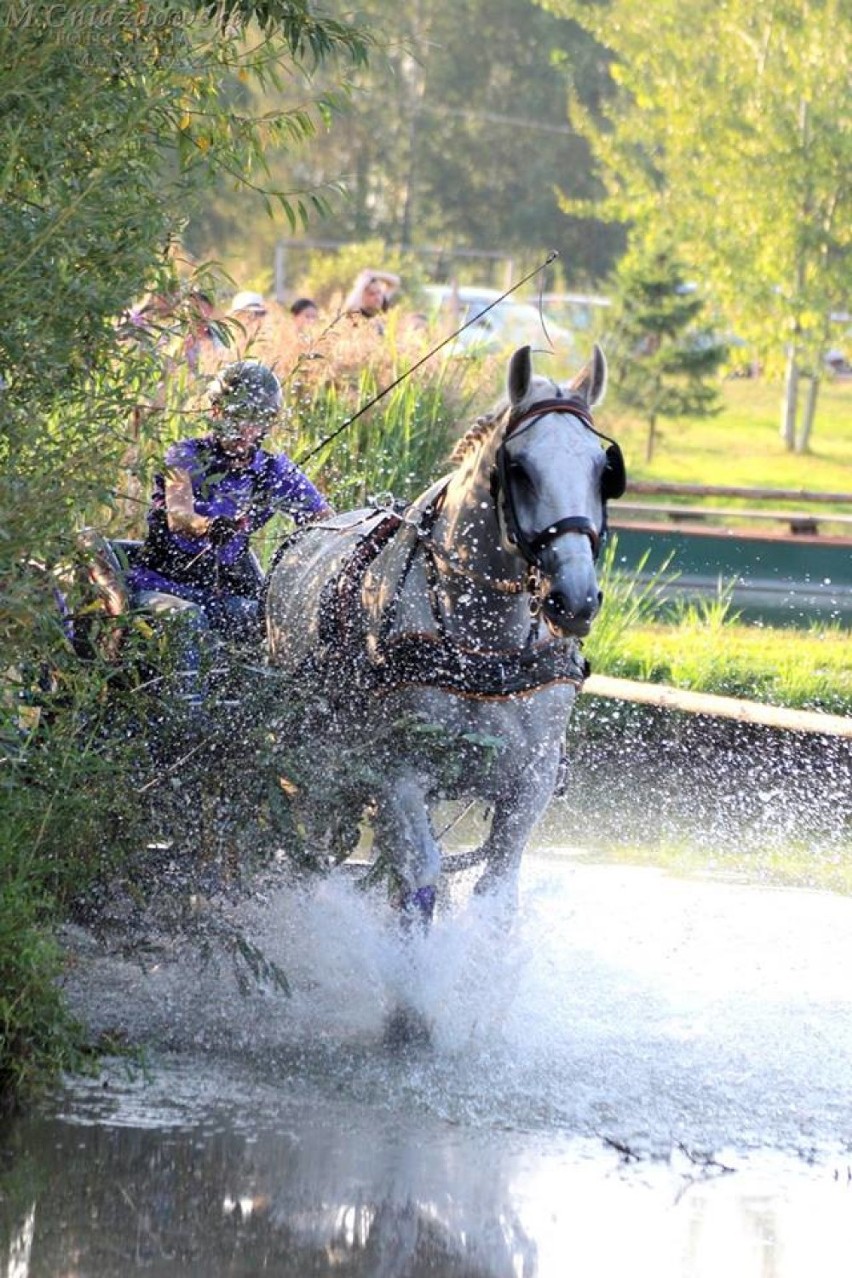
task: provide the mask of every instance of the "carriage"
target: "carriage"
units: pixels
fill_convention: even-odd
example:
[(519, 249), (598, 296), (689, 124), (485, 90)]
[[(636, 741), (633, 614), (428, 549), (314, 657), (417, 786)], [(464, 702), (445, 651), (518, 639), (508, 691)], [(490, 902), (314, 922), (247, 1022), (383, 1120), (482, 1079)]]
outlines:
[[(452, 471), (412, 502), (347, 512), (296, 531), (279, 549), (264, 584), (267, 636), (263, 665), (279, 700), (269, 721), (322, 785), (281, 772), (281, 788), (298, 810), (297, 827), (318, 845), (331, 838), (337, 860), (349, 854), (363, 809), (371, 811), (375, 856), (388, 872), (396, 902), (405, 914), (428, 921), (433, 916), (443, 851), (433, 823), (434, 804), (445, 797), (483, 798), (491, 808), (490, 828), (477, 854), (483, 865), (475, 890), (514, 899), (522, 852), (556, 785), (567, 722), (586, 671), (580, 646), (602, 602), (595, 566), (606, 530), (607, 503), (625, 491), (625, 468), (619, 446), (596, 429), (591, 410), (604, 394), (607, 364), (599, 347), (586, 367), (564, 384), (534, 374), (530, 347), (522, 347), (509, 360), (505, 397), (477, 421), (455, 448)], [(119, 618), (130, 607), (120, 577), (136, 550), (132, 542), (91, 545), (88, 572), (106, 610)], [(341, 772), (335, 804), (328, 804), (327, 772)]]

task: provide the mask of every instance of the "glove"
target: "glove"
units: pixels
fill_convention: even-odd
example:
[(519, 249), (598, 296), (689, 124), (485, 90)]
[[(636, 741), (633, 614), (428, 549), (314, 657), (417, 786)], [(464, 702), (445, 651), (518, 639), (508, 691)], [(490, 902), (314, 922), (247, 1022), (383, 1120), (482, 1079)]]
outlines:
[(206, 531), (205, 535), (212, 545), (219, 547), (225, 545), (237, 534), (243, 530), (242, 521), (226, 516), (217, 516), (211, 520)]

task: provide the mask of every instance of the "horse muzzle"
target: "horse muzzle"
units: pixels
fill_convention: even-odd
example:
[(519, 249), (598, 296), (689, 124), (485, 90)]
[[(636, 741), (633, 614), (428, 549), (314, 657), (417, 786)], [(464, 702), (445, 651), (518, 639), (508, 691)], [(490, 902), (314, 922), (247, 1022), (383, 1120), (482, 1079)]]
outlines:
[(542, 615), (550, 630), (559, 636), (581, 638), (588, 635), (593, 621), (599, 610), (603, 598), (602, 593), (595, 584), (594, 589), (580, 590), (555, 586), (542, 600)]

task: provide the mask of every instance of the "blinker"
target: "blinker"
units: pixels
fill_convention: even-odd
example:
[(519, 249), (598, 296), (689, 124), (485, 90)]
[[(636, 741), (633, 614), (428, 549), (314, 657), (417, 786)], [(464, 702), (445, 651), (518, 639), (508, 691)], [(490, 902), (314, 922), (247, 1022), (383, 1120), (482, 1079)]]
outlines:
[(626, 490), (626, 469), (622, 451), (620, 447), (616, 442), (612, 442), (605, 450), (606, 463), (601, 480), (601, 492), (603, 500), (606, 501), (620, 498)]
[[(517, 547), (529, 564), (540, 568), (539, 555), (558, 536), (567, 530), (587, 535), (592, 545), (593, 557), (597, 558), (607, 530), (606, 502), (622, 497), (626, 489), (626, 467), (620, 446), (595, 428), (589, 414), (572, 403), (550, 400), (536, 405), (509, 423), (503, 440), (498, 449), (490, 477), (490, 492), (499, 519), (501, 490), (504, 498), (505, 531), (508, 541)], [(597, 529), (584, 517), (568, 516), (541, 532), (528, 535), (523, 532), (518, 519), (509, 471), (506, 443), (509, 433), (515, 434), (519, 426), (523, 429), (548, 411), (569, 412), (579, 417), (594, 434), (608, 443), (605, 453), (605, 465), (601, 475), (601, 497), (603, 505), (603, 520), (601, 528)]]

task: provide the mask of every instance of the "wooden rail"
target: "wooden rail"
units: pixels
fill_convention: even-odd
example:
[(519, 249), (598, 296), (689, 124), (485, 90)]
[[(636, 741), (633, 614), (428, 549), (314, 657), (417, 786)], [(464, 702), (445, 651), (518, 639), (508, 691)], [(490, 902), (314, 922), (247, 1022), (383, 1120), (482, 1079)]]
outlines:
[(717, 695), (700, 693), (665, 685), (648, 683), (600, 675), (592, 675), (586, 680), (583, 692), (591, 695), (657, 706), (664, 709), (724, 718), (776, 728), (805, 733), (852, 738), (852, 717), (840, 716), (780, 707)]
[(816, 492), (804, 489), (772, 489), (717, 485), (702, 485), (672, 482), (630, 480), (629, 491), (636, 494), (711, 497), (727, 497), (754, 500), (798, 501), (805, 503), (828, 504), (846, 504), (852, 506), (852, 493)]
[(743, 509), (652, 503), (637, 503), (621, 500), (614, 514), (613, 523), (617, 524), (623, 514), (638, 516), (644, 515), (662, 518), (674, 523), (746, 520), (751, 521), (768, 521), (787, 524), (793, 534), (818, 534), (820, 524), (834, 524), (852, 526), (852, 514), (829, 512), (822, 513), (793, 511)]
[[(618, 509), (613, 512), (613, 523), (617, 526), (622, 515), (660, 519), (671, 523), (706, 522), (764, 521), (787, 524), (792, 534), (818, 534), (822, 523), (852, 527), (852, 513), (811, 509), (791, 511), (768, 508), (736, 508), (674, 503), (634, 502), (629, 500), (620, 502)], [(775, 489), (722, 485), (704, 485), (657, 481), (630, 481), (629, 495), (713, 498), (724, 497), (755, 501), (794, 501), (806, 506), (847, 505), (852, 511), (852, 493), (815, 492), (807, 489)]]

